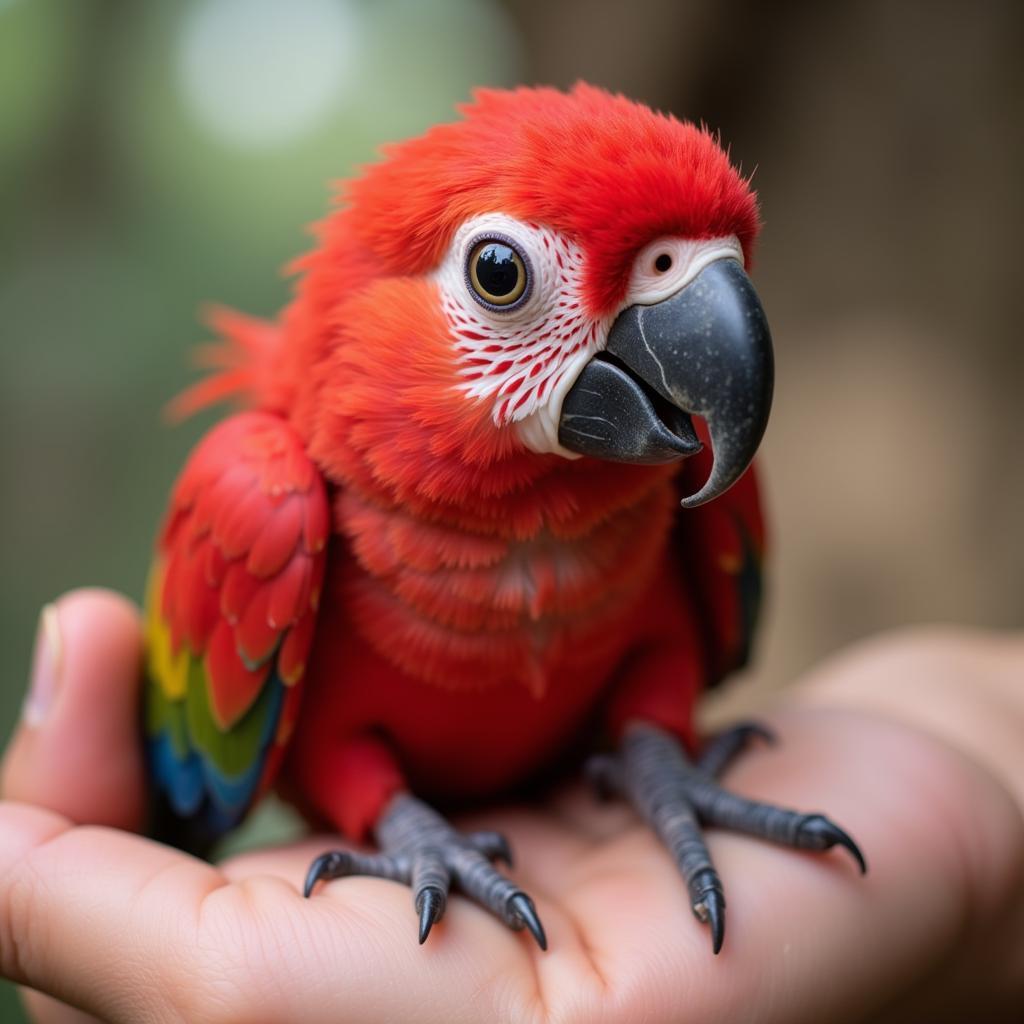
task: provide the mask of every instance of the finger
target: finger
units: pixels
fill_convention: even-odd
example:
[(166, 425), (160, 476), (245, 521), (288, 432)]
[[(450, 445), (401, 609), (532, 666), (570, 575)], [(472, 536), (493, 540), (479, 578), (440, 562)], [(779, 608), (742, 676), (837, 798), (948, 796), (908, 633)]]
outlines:
[(351, 885), (331, 887), (310, 901), (275, 877), (254, 877), (233, 885), (212, 866), (128, 833), (97, 827), (70, 828), (66, 820), (49, 812), (17, 804), (0, 804), (0, 973), (108, 1021), (171, 1020), (271, 1020), (336, 1021), (341, 1007), (347, 1019), (366, 1021), (405, 1020), (438, 1021), (525, 1019), (534, 999), (534, 981), (526, 965), (532, 947), (477, 908), (464, 903), (452, 908), (426, 951), (416, 943), (407, 890), (376, 879), (353, 879)]
[[(536, 965), (545, 1003), (555, 1018), (572, 1006), (582, 1019), (599, 1019), (609, 992), (637, 999), (649, 1019), (671, 1019), (681, 1000), (680, 979), (686, 978), (686, 1005), (703, 1007), (694, 1019), (736, 1019), (752, 1006), (768, 1021), (815, 1019), (816, 1008), (832, 1008), (817, 1019), (856, 1020), (940, 963), (949, 986), (973, 978), (993, 979), (1001, 940), (1004, 954), (1013, 950), (1001, 928), (1002, 904), (1013, 896), (1024, 835), (1011, 801), (993, 780), (955, 752), (916, 730), (861, 714), (796, 710), (776, 718), (781, 743), (774, 749), (758, 749), (737, 763), (730, 785), (746, 795), (808, 810), (823, 809), (854, 834), (871, 860), (871, 873), (863, 880), (841, 853), (806, 854), (711, 829), (707, 837), (728, 889), (729, 937), (721, 958), (710, 957), (705, 932), (692, 919), (685, 889), (670, 858), (649, 830), (637, 821), (602, 842), (584, 842), (557, 817), (518, 810), (495, 812), (471, 824), (499, 829), (513, 840), (520, 877), (536, 898), (552, 943)], [(325, 839), (286, 850), (245, 855), (224, 869), (234, 878), (264, 873), (284, 875), (294, 886)], [(361, 895), (346, 881), (322, 894), (348, 901)], [(454, 943), (467, 938), (461, 922), (449, 930)], [(566, 792), (556, 804), (560, 810), (583, 795)], [(379, 910), (384, 892), (371, 895)], [(1002, 998), (994, 987), (985, 998)]]
[(101, 1024), (96, 1017), (31, 989), (21, 989), (21, 997), (30, 1020), (36, 1024)]
[[(632, 831), (593, 854), (572, 881), (562, 882), (563, 901), (587, 939), (589, 955), (608, 990), (621, 991), (647, 976), (644, 1010), (651, 1019), (670, 1019), (672, 1000), (682, 997), (670, 977), (685, 977), (687, 1008), (695, 1020), (727, 1020), (750, 1016), (765, 1021), (862, 1020), (939, 964), (949, 968), (949, 984), (972, 985), (977, 998), (999, 998), (1003, 993), (984, 991), (999, 973), (991, 946), (981, 955), (988, 934), (996, 940), (1005, 902), (1017, 898), (1024, 834), (1019, 815), (1004, 790), (974, 764), (930, 736), (869, 714), (790, 709), (771, 718), (781, 738), (777, 748), (752, 750), (730, 777), (730, 788), (751, 797), (808, 810), (825, 810), (861, 843), (871, 866), (865, 879), (839, 853), (806, 854), (711, 829), (707, 839), (726, 887), (729, 917), (726, 944), (719, 958), (709, 956), (706, 934), (694, 923), (673, 863), (651, 838)], [(539, 967), (547, 991), (569, 990), (557, 960), (542, 960)], [(630, 864), (630, 873), (614, 872), (615, 864)], [(1003, 933), (1002, 959), (1012, 951)]]
[(139, 713), (141, 634), (137, 611), (125, 598), (105, 590), (80, 590), (69, 593), (43, 611), (36, 644), (32, 681), (21, 721), (5, 757), (2, 772), (4, 798), (46, 807), (80, 823), (104, 824), (127, 829), (137, 829), (142, 822), (144, 775), (141, 756)]
[(62, 816), (24, 804), (4, 803), (0, 805), (0, 971), (4, 976), (106, 1020), (163, 1019), (157, 1008), (179, 1006), (195, 973), (196, 916), (205, 896), (226, 883), (218, 871), (205, 863), (128, 833), (100, 827), (74, 827)]
[(1007, 636), (956, 627), (928, 627), (903, 631), (861, 644), (822, 665), (793, 694), (800, 702), (873, 710), (929, 731), (974, 758), (1005, 785), (1024, 811), (1024, 759), (1020, 755), (1024, 734), (1024, 641), (1018, 636)]
[(597, 792), (593, 785), (581, 780), (559, 788), (548, 799), (546, 806), (554, 815), (584, 841), (601, 842), (619, 835), (627, 828), (635, 824), (638, 817), (626, 801), (615, 795), (605, 797)]

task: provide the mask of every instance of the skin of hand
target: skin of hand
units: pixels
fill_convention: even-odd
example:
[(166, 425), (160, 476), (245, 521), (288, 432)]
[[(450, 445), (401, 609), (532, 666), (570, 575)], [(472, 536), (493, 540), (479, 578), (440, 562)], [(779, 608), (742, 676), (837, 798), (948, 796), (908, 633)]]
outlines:
[(637, 1022), (914, 1022), (1018, 1020), (1024, 994), (1024, 639), (948, 629), (917, 631), (867, 643), (822, 666), (760, 718), (777, 731), (780, 744), (751, 748), (727, 775), (738, 793), (830, 814), (858, 839), (871, 868), (863, 879), (839, 850), (820, 857), (712, 830), (708, 840), (726, 886), (729, 910), (725, 947), (715, 958), (667, 852), (625, 806), (599, 803), (580, 786), (560, 791), (541, 808), (512, 808), (475, 816), (469, 825), (505, 830), (517, 855), (517, 877), (536, 898), (551, 944), (547, 954), (457, 896), (422, 948), (406, 888), (361, 877), (331, 883), (307, 901), (299, 894), (304, 871), (330, 837), (249, 853), (212, 866), (132, 834), (142, 823), (144, 794), (137, 719), (140, 636), (136, 609), (118, 595), (96, 590), (72, 592), (44, 612), (36, 654), (35, 685), (4, 762), (0, 830), (0, 973), (23, 986), (32, 1018), (50, 1024), (86, 1021), (292, 1022)]

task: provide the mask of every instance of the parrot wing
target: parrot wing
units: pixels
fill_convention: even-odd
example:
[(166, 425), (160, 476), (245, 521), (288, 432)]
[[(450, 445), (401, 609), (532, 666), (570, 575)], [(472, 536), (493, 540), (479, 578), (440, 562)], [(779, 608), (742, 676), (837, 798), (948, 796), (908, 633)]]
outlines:
[(160, 839), (204, 853), (218, 838), (237, 825), (274, 779), (298, 713), (302, 680), (312, 641), (329, 533), (329, 507), (324, 482), (289, 424), (270, 413), (247, 412), (230, 417), (207, 434), (191, 455), (174, 489), (148, 586), (146, 627), (147, 667), (145, 728), (150, 772), (156, 795), (154, 832)]
[[(760, 610), (763, 584), (762, 568), (765, 543), (765, 534), (755, 467), (751, 466), (727, 492), (709, 503), (678, 513), (672, 540), (705, 638), (707, 685), (714, 685), (747, 663)], [(711, 448), (707, 444), (702, 452), (686, 460), (676, 482), (680, 497), (695, 493), (710, 473)]]

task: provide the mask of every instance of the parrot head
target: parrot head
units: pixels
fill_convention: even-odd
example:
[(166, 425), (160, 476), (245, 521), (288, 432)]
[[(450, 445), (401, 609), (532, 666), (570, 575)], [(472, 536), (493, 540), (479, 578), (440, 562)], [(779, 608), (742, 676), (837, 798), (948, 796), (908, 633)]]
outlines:
[(387, 149), (383, 160), (343, 187), (340, 208), (319, 225), (320, 246), (297, 265), (305, 273), (293, 318), (328, 370), (314, 400), (322, 461), (340, 460), (339, 448), (360, 454), (361, 470), (383, 479), (416, 465), (416, 487), (441, 493), (451, 484), (452, 464), (505, 465), (502, 487), (529, 479), (528, 461), (593, 459), (647, 465), (671, 464), (702, 449), (693, 418), (700, 417), (714, 456), (709, 478), (683, 505), (697, 505), (720, 495), (745, 471), (762, 437), (771, 404), (773, 373), (771, 342), (763, 311), (745, 271), (758, 228), (757, 199), (710, 132), (588, 85), (565, 93), (546, 88), (480, 92), (462, 109), (463, 119)]

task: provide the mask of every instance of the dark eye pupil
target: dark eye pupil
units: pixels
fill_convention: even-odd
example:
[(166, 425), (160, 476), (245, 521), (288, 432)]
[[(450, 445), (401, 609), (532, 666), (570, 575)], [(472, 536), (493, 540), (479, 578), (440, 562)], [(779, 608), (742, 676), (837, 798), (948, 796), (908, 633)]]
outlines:
[(510, 294), (517, 286), (519, 279), (519, 269), (514, 258), (514, 252), (509, 246), (498, 243), (490, 243), (483, 248), (477, 257), (476, 276), (481, 286), (491, 295), (501, 297)]
[(665, 273), (672, 267), (672, 257), (666, 253), (660, 253), (655, 260), (655, 269), (660, 273)]

